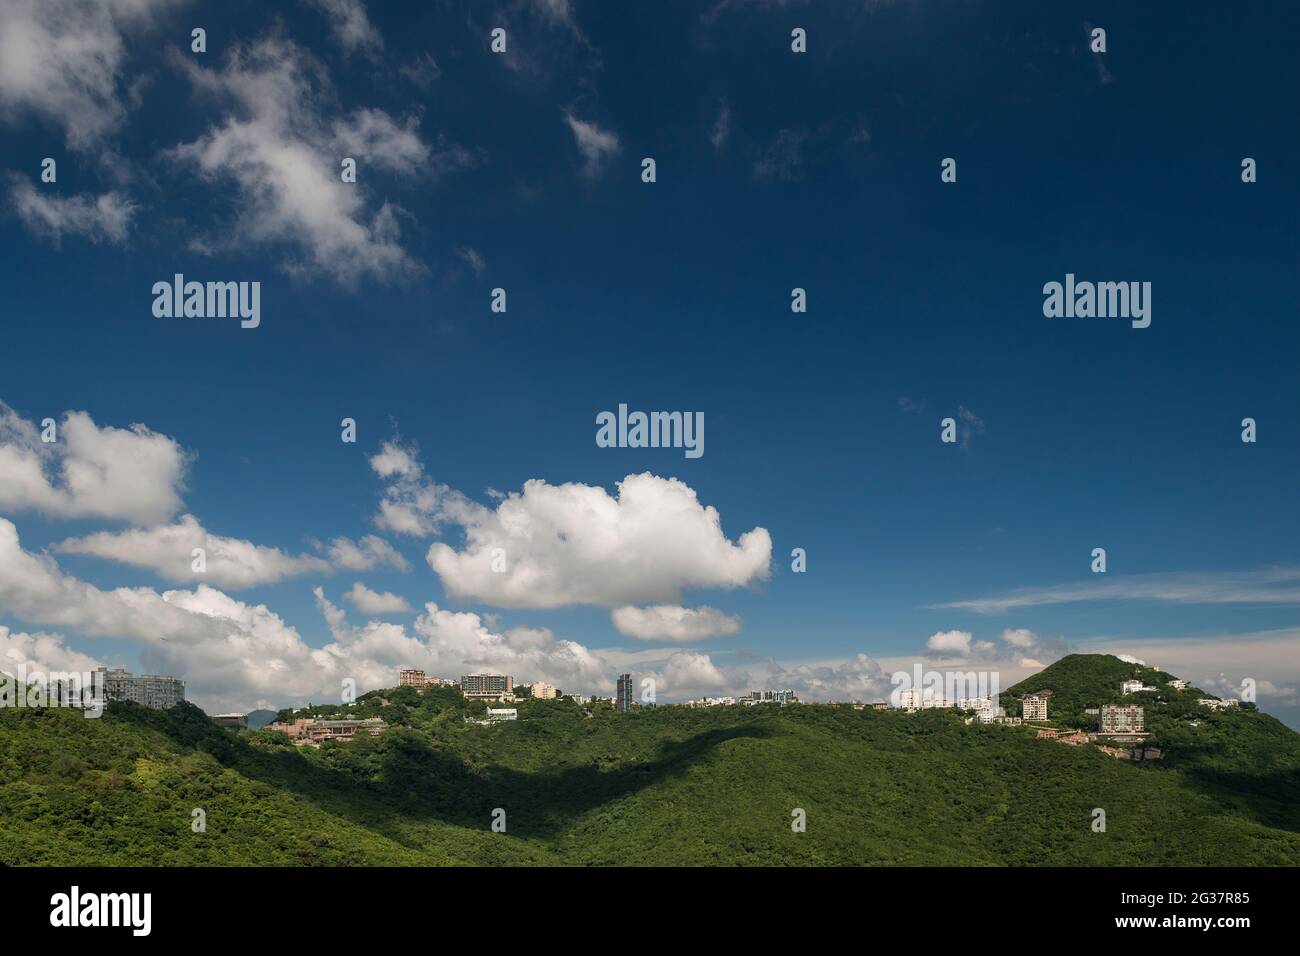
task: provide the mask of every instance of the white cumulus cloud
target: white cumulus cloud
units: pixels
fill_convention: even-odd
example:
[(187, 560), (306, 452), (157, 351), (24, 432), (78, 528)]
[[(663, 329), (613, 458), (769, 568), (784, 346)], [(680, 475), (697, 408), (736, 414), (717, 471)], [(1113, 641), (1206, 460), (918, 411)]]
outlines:
[(152, 524), (168, 518), (181, 507), (180, 493), (190, 457), (174, 440), (137, 423), (124, 430), (109, 426), (99, 427), (86, 412), (68, 411), (56, 429), (57, 442), (42, 442), (42, 430), (0, 401), (0, 508), (16, 511), (31, 510), (55, 517), (94, 517)]
[(411, 607), (405, 598), (390, 592), (377, 592), (367, 587), (362, 582), (354, 582), (353, 587), (344, 596), (360, 611), (367, 614), (402, 613), (410, 611)]
[(720, 635), (732, 635), (740, 632), (742, 622), (738, 615), (729, 615), (713, 607), (688, 608), (676, 605), (654, 605), (646, 607), (626, 606), (614, 609), (611, 613), (612, 622), (620, 633), (641, 640), (666, 640), (676, 642), (688, 642)]
[(466, 544), (459, 550), (443, 542), (432, 543), (425, 557), (449, 595), (499, 606), (547, 608), (578, 604), (612, 607), (657, 602), (677, 602), (683, 588), (739, 587), (766, 580), (770, 572), (771, 538), (766, 529), (756, 526), (733, 542), (724, 535), (717, 509), (700, 504), (695, 492), (682, 481), (645, 474), (626, 476), (614, 497), (603, 488), (575, 483), (552, 485), (536, 478), (525, 483), (522, 492), (509, 494), (492, 509), (461, 504), (441, 512), (462, 526)]
[(332, 539), (327, 548), (329, 560), (337, 567), (355, 571), (364, 571), (385, 567), (389, 567), (401, 571), (409, 571), (410, 565), (406, 558), (387, 541), (376, 535), (366, 535), (356, 541), (342, 536)]
[[(310, 573), (327, 573), (332, 570), (328, 561), (309, 555), (291, 555), (277, 548), (258, 545), (250, 541), (217, 535), (206, 530), (193, 515), (184, 514), (174, 524), (112, 532), (100, 532), (77, 538), (69, 538), (56, 545), (55, 550), (63, 553), (95, 556), (153, 570), (167, 580), (180, 583), (208, 583), (221, 587), (241, 589), (274, 583), (289, 577)], [(204, 570), (195, 572), (193, 554), (195, 548), (204, 551)]]

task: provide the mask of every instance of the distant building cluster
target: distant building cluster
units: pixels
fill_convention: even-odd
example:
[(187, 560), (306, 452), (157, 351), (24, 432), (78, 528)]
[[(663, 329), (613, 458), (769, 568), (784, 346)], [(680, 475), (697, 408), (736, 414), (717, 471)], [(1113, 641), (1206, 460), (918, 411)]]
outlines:
[(730, 696), (714, 697), (704, 697), (684, 702), (684, 706), (693, 707), (740, 706), (752, 706), (762, 704), (773, 704), (784, 706), (799, 703), (796, 693), (790, 689), (778, 690), (753, 690), (749, 694), (739, 697)]
[[(949, 700), (941, 694), (935, 695), (933, 691), (918, 689), (897, 691), (898, 708), (911, 712), (919, 710), (955, 708), (961, 710), (975, 712), (975, 716), (967, 719), (966, 723), (1020, 725), (1023, 718), (1007, 715), (1005, 709), (998, 704), (995, 696), (968, 697)], [(888, 709), (889, 705), (884, 701), (863, 705), (879, 710)]]
[(185, 683), (177, 678), (169, 675), (147, 675), (135, 676), (127, 670), (99, 668), (99, 672), (103, 684), (105, 697), (108, 701), (130, 701), (155, 709), (167, 709), (185, 700)]

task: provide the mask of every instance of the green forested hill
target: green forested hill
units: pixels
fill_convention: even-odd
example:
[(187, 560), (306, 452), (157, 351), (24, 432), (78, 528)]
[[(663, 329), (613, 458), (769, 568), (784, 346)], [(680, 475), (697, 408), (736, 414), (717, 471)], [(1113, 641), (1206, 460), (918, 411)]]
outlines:
[[(1095, 724), (1095, 718), (1084, 717), (1083, 712), (1086, 708), (1119, 703), (1147, 705), (1161, 699), (1187, 701), (1193, 708), (1197, 698), (1210, 696), (1193, 686), (1181, 692), (1167, 685), (1174, 675), (1143, 665), (1124, 661), (1115, 656), (1074, 654), (1065, 657), (1016, 685), (1002, 695), (1002, 704), (1008, 708), (1008, 713), (1019, 712), (1014, 707), (1026, 694), (1046, 690), (1053, 690), (1048, 714), (1055, 720), (1058, 715), (1066, 722), (1076, 723), (1080, 726)], [(1140, 693), (1126, 696), (1120, 693), (1120, 683), (1135, 679), (1159, 689), (1159, 694)]]
[[(0, 710), (0, 862), (11, 864), (483, 864), (880, 864), (1037, 865), (1300, 864), (1300, 736), (1259, 712), (1199, 714), (1197, 728), (1173, 713), (1156, 717), (1167, 760), (1139, 766), (1084, 748), (1037, 740), (1029, 728), (966, 726), (955, 711), (882, 712), (824, 705), (689, 710), (669, 707), (623, 715), (598, 706), (589, 718), (571, 700), (524, 702), (517, 722), (485, 727), (464, 724), (465, 703), (456, 691), (400, 688), (365, 696), (350, 712), (381, 716), (393, 726), (382, 737), (300, 751), (270, 731), (231, 733), (186, 704), (163, 713), (119, 704), (95, 721), (68, 710)], [(1054, 693), (1071, 693), (1064, 668), (1049, 676)], [(506, 810), (507, 833), (490, 831), (493, 808)], [(791, 810), (807, 811), (807, 832), (791, 832)], [(1092, 812), (1106, 810), (1107, 832), (1092, 832)], [(206, 833), (190, 829), (195, 808), (206, 811)]]

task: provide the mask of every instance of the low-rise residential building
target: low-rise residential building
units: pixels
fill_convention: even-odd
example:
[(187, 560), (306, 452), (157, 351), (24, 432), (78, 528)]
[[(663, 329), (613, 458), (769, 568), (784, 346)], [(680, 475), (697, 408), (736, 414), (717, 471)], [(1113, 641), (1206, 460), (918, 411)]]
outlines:
[(487, 708), (486, 718), (488, 722), (512, 721), (517, 720), (518, 716), (517, 708)]
[(1122, 694), (1126, 695), (1141, 692), (1152, 692), (1158, 689), (1154, 687), (1145, 685), (1139, 680), (1130, 680), (1121, 682), (1120, 689)]
[(1169, 686), (1177, 690), (1186, 690), (1190, 684), (1186, 680), (1180, 679), (1174, 679), (1169, 681)]
[(450, 686), (453, 682), (443, 678), (428, 675), (423, 670), (408, 668), (399, 671), (399, 686), (411, 686), (422, 692), (428, 687), (441, 686)]
[(1101, 734), (1135, 734), (1144, 732), (1144, 711), (1142, 707), (1134, 705), (1105, 705), (1100, 708), (1099, 730)]
[(1199, 705), (1215, 710), (1239, 706), (1239, 701), (1235, 699), (1202, 698), (1197, 701)]
[(380, 718), (348, 719), (335, 719), (303, 717), (287, 723), (276, 722), (267, 725), (265, 729), (286, 733), (298, 745), (318, 745), (328, 740), (349, 741), (358, 733), (366, 733), (377, 737), (388, 725)]

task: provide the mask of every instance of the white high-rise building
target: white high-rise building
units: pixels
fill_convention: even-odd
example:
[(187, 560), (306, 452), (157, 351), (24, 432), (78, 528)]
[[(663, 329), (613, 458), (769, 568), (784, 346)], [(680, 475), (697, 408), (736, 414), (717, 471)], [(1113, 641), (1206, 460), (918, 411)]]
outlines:
[(1048, 696), (1041, 694), (1029, 694), (1022, 699), (1023, 719), (1027, 721), (1036, 720), (1048, 720)]
[(106, 699), (110, 701), (131, 701), (155, 709), (167, 709), (185, 700), (184, 682), (170, 675), (142, 675), (137, 677), (127, 670), (99, 668)]

